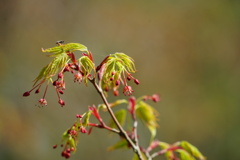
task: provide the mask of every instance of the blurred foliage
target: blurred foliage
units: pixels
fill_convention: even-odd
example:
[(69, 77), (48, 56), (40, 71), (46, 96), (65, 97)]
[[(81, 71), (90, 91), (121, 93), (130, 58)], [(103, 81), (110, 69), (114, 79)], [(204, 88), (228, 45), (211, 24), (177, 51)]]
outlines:
[[(75, 114), (83, 112), (90, 103), (98, 104), (100, 100), (91, 89), (75, 84), (68, 86), (69, 93), (65, 93), (66, 105), (63, 109), (55, 102), (56, 98), (54, 94), (48, 93), (47, 97), (53, 97), (48, 106), (40, 109), (33, 105), (35, 100), (23, 98), (22, 94), (32, 83), (40, 68), (49, 62), (40, 49), (50, 47), (58, 40), (63, 40), (67, 43), (72, 42), (79, 42), (87, 45), (90, 51), (101, 59), (106, 55), (117, 51), (126, 53), (135, 60), (137, 71), (136, 77), (141, 81), (141, 85), (135, 88), (135, 95), (158, 93), (162, 95), (162, 101), (157, 109), (160, 114), (160, 125), (158, 139), (173, 142), (180, 139), (185, 139), (199, 148), (208, 159), (240, 159), (240, 154), (238, 150), (240, 128), (238, 127), (240, 107), (240, 63), (239, 44), (240, 30), (240, 1), (235, 0), (189, 1), (161, 0), (141, 1), (110, 1), (56, 0), (49, 1), (45, 0), (40, 1), (30, 0), (12, 1), (2, 0), (0, 6), (1, 24), (0, 29), (1, 37), (0, 60), (1, 86), (0, 99), (0, 157), (7, 160), (17, 159), (21, 160), (36, 159), (59, 159), (58, 151), (52, 150), (52, 146), (60, 137), (60, 133), (72, 123)], [(72, 159), (79, 158), (87, 160), (99, 158), (104, 159), (122, 159), (132, 154), (128, 152), (106, 152), (105, 148), (117, 140), (107, 140), (99, 137), (107, 134), (103, 131), (99, 131), (95, 136), (83, 137), (81, 141), (86, 144), (79, 147), (79, 152)], [(87, 150), (90, 146), (92, 150)]]

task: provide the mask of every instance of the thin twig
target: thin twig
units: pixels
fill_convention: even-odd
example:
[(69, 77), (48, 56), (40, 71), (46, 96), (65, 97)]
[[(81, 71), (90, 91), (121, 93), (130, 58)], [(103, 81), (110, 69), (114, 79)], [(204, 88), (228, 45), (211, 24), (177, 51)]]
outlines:
[(103, 124), (98, 124), (90, 123), (87, 125), (94, 127), (100, 128), (103, 129), (107, 129), (109, 131), (113, 132), (117, 134), (120, 134), (120, 131), (114, 128), (109, 127), (104, 124), (102, 125)]
[(97, 91), (100, 95), (103, 101), (106, 106), (109, 113), (119, 130), (120, 131), (119, 135), (125, 138), (128, 142), (132, 148), (133, 150), (138, 156), (140, 160), (143, 160), (143, 158), (141, 154), (140, 147), (133, 142), (126, 132), (122, 127), (115, 116), (105, 96), (102, 90), (97, 84), (95, 78), (94, 78), (89, 81), (93, 84)]

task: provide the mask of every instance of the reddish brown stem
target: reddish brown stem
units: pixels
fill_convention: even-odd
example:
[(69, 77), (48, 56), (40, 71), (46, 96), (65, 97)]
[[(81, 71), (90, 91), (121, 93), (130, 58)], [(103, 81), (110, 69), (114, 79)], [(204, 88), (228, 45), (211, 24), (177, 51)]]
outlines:
[(139, 160), (143, 160), (143, 159), (140, 148), (137, 144), (135, 144), (122, 127), (115, 116), (105, 96), (102, 90), (97, 84), (95, 80), (95, 78), (91, 79), (90, 80), (90, 81), (94, 86), (101, 97), (103, 101), (106, 106), (109, 113), (119, 130), (119, 135), (124, 138), (126, 139), (126, 140), (132, 148), (134, 152), (138, 155)]

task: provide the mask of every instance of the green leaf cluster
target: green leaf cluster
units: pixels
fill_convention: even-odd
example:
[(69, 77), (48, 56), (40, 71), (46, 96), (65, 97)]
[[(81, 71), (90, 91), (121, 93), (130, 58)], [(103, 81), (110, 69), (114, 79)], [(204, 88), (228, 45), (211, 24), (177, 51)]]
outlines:
[[(116, 83), (116, 81), (120, 79), (122, 75), (126, 72), (128, 73), (130, 72), (134, 72), (136, 71), (133, 59), (125, 54), (117, 52), (118, 53), (112, 54), (107, 58), (105, 65), (104, 63), (104, 67), (105, 66), (103, 73), (103, 88), (107, 85), (108, 87), (108, 84), (112, 84), (113, 86), (111, 87), (114, 87)], [(114, 78), (111, 80), (109, 79)]]
[[(164, 150), (166, 150), (164, 154), (168, 160), (172, 160), (174, 156), (174, 152), (180, 153), (179, 154), (179, 156), (181, 160), (197, 160), (195, 159), (202, 160), (206, 160), (206, 159), (198, 149), (194, 146), (188, 142), (186, 141), (180, 141), (182, 142), (178, 142), (172, 145), (169, 144), (164, 142), (158, 142), (159, 147)], [(173, 149), (174, 148), (176, 149)]]
[(70, 58), (67, 54), (74, 51), (78, 50), (84, 52), (84, 51), (88, 52), (87, 47), (79, 43), (67, 43), (69, 44), (64, 44), (54, 47), (46, 49), (42, 49), (42, 52), (54, 53), (53, 55), (49, 55), (49, 57), (54, 57), (54, 58), (49, 64), (42, 68), (42, 69), (37, 77), (34, 81), (35, 82), (34, 85), (40, 80), (51, 80), (51, 76), (52, 77), (58, 73), (59, 69), (63, 69), (67, 64), (70, 59)]
[(67, 64), (67, 63), (70, 59), (67, 54), (63, 53), (60, 54), (53, 55), (51, 55), (55, 57), (47, 66), (43, 67), (36, 79), (33, 81), (35, 82), (34, 85), (40, 80), (43, 79), (44, 81), (47, 80), (52, 79), (50, 78), (57, 74), (59, 69), (63, 69)]

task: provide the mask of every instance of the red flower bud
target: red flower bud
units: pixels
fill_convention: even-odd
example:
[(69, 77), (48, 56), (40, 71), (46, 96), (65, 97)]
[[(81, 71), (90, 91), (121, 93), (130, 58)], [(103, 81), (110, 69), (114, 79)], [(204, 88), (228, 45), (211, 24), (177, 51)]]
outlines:
[(69, 154), (71, 151), (71, 149), (69, 148), (66, 150)]
[(53, 86), (57, 86), (59, 83), (57, 80), (53, 82)]
[(109, 91), (109, 87), (107, 86), (103, 89), (107, 92)]
[(154, 102), (156, 102), (160, 101), (160, 98), (158, 94), (153, 94), (151, 98)]
[(127, 80), (130, 81), (131, 79), (130, 75), (129, 77), (128, 75)]
[(22, 94), (24, 95), (22, 96), (26, 97), (30, 95), (30, 92), (28, 91)]
[(139, 83), (140, 85), (140, 83), (138, 79), (134, 79), (134, 83), (138, 85)]
[(115, 84), (117, 86), (121, 85), (120, 84), (120, 80), (117, 80)]
[(81, 127), (80, 130), (81, 133), (87, 133), (87, 130), (83, 127)]
[(70, 71), (69, 66), (66, 66), (63, 71), (64, 72), (66, 72)]
[(63, 107), (65, 104), (65, 102), (61, 99), (59, 99), (58, 103)]
[(77, 118), (82, 118), (82, 115), (77, 114), (76, 117)]
[(39, 87), (35, 92), (35, 94), (38, 94), (40, 91)]
[(117, 90), (114, 91), (114, 96), (118, 96), (119, 95), (119, 91)]
[(53, 149), (57, 148), (57, 145), (53, 145)]
[(57, 91), (61, 94), (63, 94), (65, 93), (61, 90), (59, 90)]
[(60, 79), (63, 78), (63, 73), (61, 71), (58, 75), (59, 80)]

